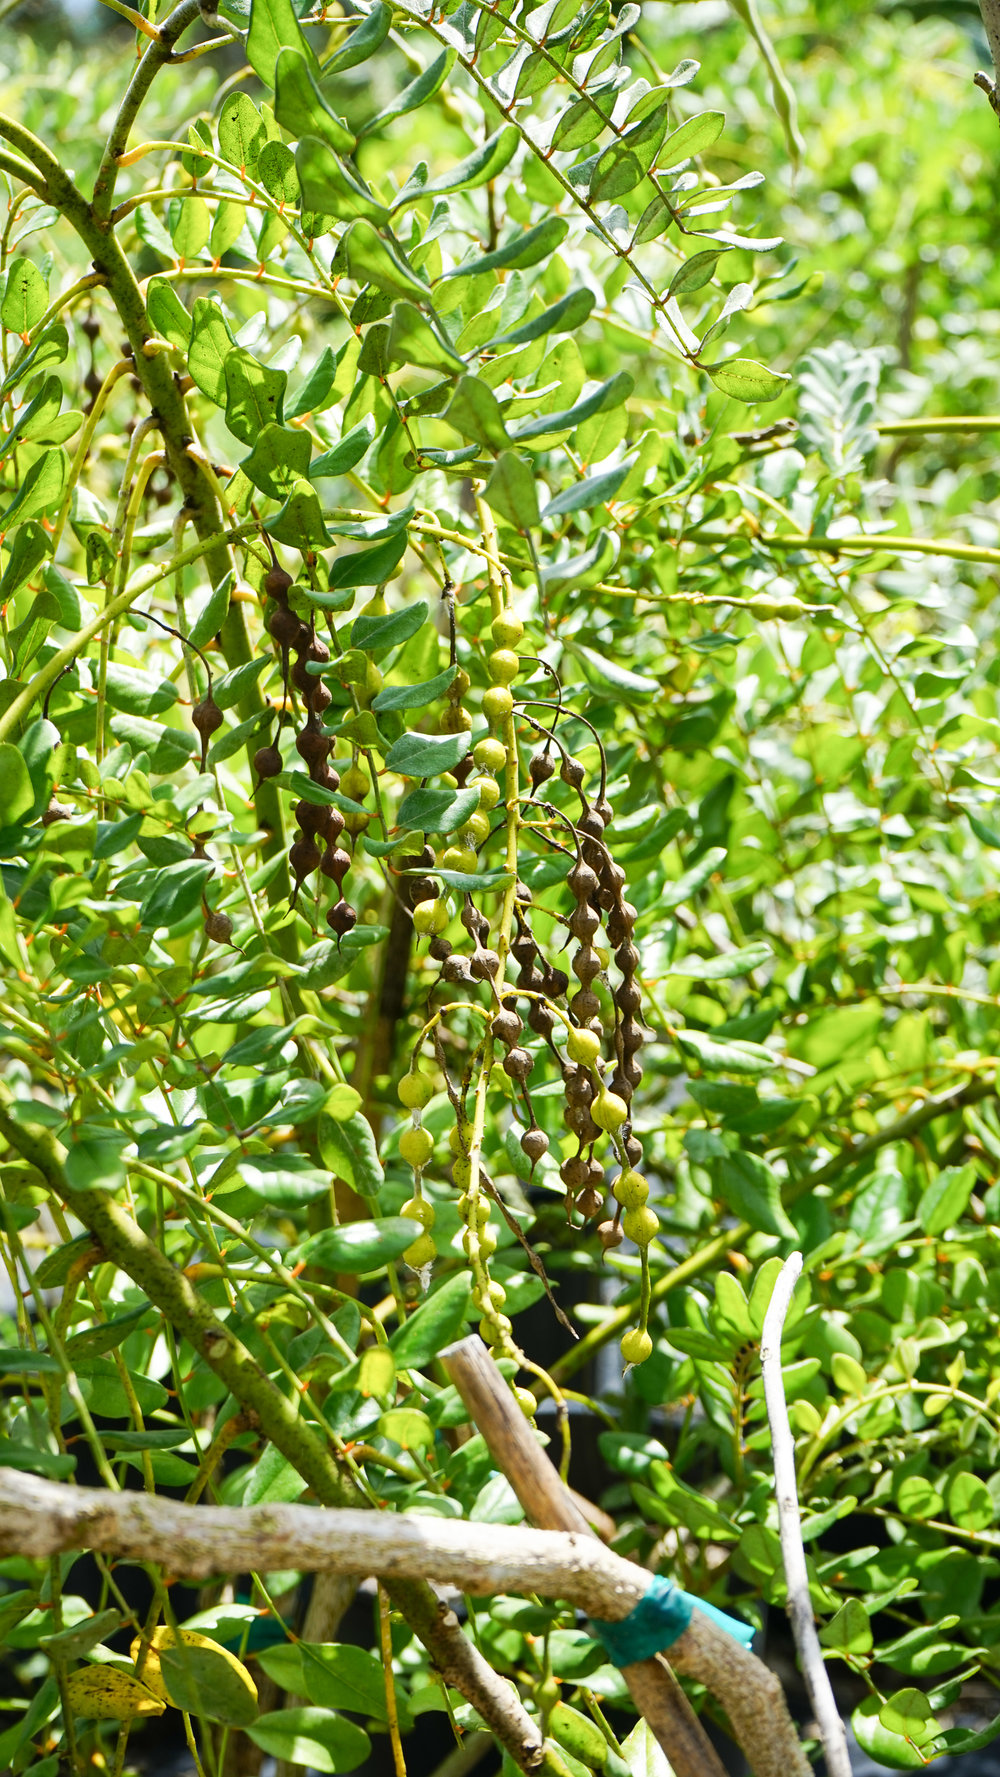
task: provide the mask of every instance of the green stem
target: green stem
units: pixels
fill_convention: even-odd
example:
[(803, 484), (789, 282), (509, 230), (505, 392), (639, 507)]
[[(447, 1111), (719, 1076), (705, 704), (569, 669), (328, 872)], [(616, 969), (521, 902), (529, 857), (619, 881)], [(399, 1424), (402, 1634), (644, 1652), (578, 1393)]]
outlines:
[(919, 436), (958, 433), (1000, 432), (1000, 415), (983, 416), (959, 415), (934, 418), (912, 418), (877, 424), (875, 430), (879, 436)]
[(142, 103), (153, 80), (163, 65), (169, 61), (175, 44), (200, 14), (199, 0), (183, 0), (157, 30), (158, 41), (152, 41), (141, 58), (121, 103), (105, 147), (93, 190), (92, 209), (95, 220), (104, 225), (110, 213), (118, 170), (118, 158), (125, 150), (130, 132)]
[[(837, 537), (807, 534), (772, 534), (760, 534), (752, 540), (762, 548), (787, 549), (812, 549), (836, 556), (844, 552), (861, 550), (868, 553), (893, 555), (912, 553), (1000, 565), (1000, 550), (968, 544), (950, 543), (943, 540), (902, 536), (894, 533)], [(743, 540), (738, 533), (693, 530), (679, 541), (729, 545)]]

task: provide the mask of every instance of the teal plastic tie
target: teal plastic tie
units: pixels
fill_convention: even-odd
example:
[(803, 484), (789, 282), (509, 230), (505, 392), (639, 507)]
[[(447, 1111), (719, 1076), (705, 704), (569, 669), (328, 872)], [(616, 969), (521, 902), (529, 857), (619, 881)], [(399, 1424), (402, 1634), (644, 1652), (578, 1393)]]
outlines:
[(672, 1646), (688, 1628), (694, 1609), (700, 1610), (743, 1645), (749, 1647), (754, 1635), (754, 1628), (687, 1593), (662, 1576), (654, 1576), (644, 1596), (625, 1619), (615, 1622), (596, 1620), (591, 1625), (613, 1664), (619, 1668), (648, 1659)]

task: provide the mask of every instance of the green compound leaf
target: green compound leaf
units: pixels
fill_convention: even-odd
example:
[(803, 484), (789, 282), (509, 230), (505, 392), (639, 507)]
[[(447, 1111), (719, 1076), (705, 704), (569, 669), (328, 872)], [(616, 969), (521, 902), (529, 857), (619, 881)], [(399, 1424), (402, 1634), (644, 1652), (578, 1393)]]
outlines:
[(384, 1175), (370, 1123), (359, 1111), (344, 1119), (336, 1119), (324, 1113), (318, 1120), (318, 1141), (323, 1162), (339, 1177), (364, 1196), (375, 1196), (384, 1181)]
[(591, 290), (576, 289), (536, 317), (511, 331), (496, 336), (486, 343), (490, 349), (529, 343), (552, 332), (572, 332), (579, 328), (588, 318), (594, 306), (595, 296)]
[(509, 442), (500, 407), (495, 395), (486, 383), (475, 377), (464, 376), (460, 379), (444, 418), (461, 435), (501, 452)]
[(394, 646), (416, 634), (429, 616), (429, 608), (425, 601), (418, 601), (402, 610), (381, 615), (360, 615), (352, 624), (351, 639), (352, 647), (369, 650)]
[(41, 369), (60, 364), (66, 359), (69, 348), (68, 329), (61, 323), (56, 323), (43, 331), (31, 347), (25, 348), (16, 356), (9, 372), (0, 386), (0, 397), (5, 396), (22, 382), (29, 372), (36, 373)]
[(325, 525), (320, 500), (311, 483), (303, 478), (292, 482), (288, 496), (280, 512), (265, 527), (270, 536), (305, 553), (330, 547), (331, 539)]
[[(329, 582), (330, 593), (361, 586), (383, 586), (394, 576), (408, 547), (408, 532), (404, 529), (374, 548), (342, 556), (335, 561), (330, 571)], [(319, 596), (316, 601), (321, 604), (325, 601)]]
[(484, 255), (465, 261), (445, 275), (445, 280), (475, 276), (501, 269), (527, 268), (551, 257), (568, 233), (568, 223), (561, 217), (551, 217), (526, 232), (520, 232), (504, 246)]
[[(397, 814), (397, 823), (400, 828), (433, 833), (448, 833), (463, 825), (479, 805), (479, 790), (471, 788), (456, 791), (421, 788), (410, 792), (404, 797)], [(449, 676), (456, 670), (448, 668)]]
[(281, 50), (286, 47), (300, 51), (312, 68), (316, 69), (316, 59), (300, 26), (291, 0), (251, 0), (250, 23), (246, 43), (246, 56), (258, 77), (267, 87), (273, 87), (276, 63)]
[(262, 365), (246, 350), (236, 347), (228, 353), (223, 366), (226, 390), (226, 423), (232, 433), (245, 445), (254, 446), (265, 427), (275, 424), (280, 427), (282, 421), (284, 392), (287, 385), (287, 371), (269, 369)]
[(350, 154), (355, 146), (355, 138), (344, 122), (328, 106), (317, 84), (305, 54), (294, 48), (285, 48), (279, 53), (275, 68), (275, 115), (279, 123), (295, 141), (307, 135), (325, 141), (337, 154)]
[(674, 275), (668, 288), (667, 297), (693, 292), (707, 285), (714, 275), (719, 257), (729, 249), (721, 246), (714, 249), (706, 249), (690, 256)]
[(372, 118), (359, 133), (363, 135), (369, 135), (389, 122), (420, 107), (439, 91), (455, 61), (456, 51), (452, 48), (447, 48), (402, 90), (390, 104)]
[(310, 465), (311, 445), (308, 435), (301, 430), (267, 422), (255, 439), (251, 453), (241, 461), (240, 467), (258, 489), (278, 499), (285, 499), (295, 481), (307, 477)]
[(470, 751), (471, 739), (468, 733), (435, 736), (409, 732), (394, 743), (386, 757), (386, 767), (403, 775), (416, 778), (431, 776), (453, 769)]
[(49, 555), (51, 547), (49, 538), (42, 525), (36, 521), (30, 520), (18, 528), (12, 540), (7, 546), (8, 552), (6, 564), (0, 577), (0, 602), (7, 603)]
[(423, 197), (473, 189), (491, 181), (509, 164), (517, 149), (520, 139), (517, 128), (512, 124), (505, 124), (496, 131), (481, 146), (444, 173), (430, 179), (421, 179), (418, 184), (411, 178), (392, 206), (394, 212)]
[(267, 140), (267, 131), (261, 113), (247, 93), (237, 92), (228, 97), (219, 114), (218, 129), (219, 153), (241, 171), (254, 176), (259, 156)]
[(360, 1275), (383, 1268), (397, 1259), (421, 1232), (421, 1225), (408, 1217), (393, 1216), (372, 1220), (361, 1220), (322, 1230), (301, 1243), (285, 1255), (285, 1262), (294, 1265), (305, 1263), (334, 1272)]
[(773, 400), (782, 394), (790, 380), (789, 376), (772, 370), (751, 359), (733, 358), (721, 364), (703, 366), (717, 388), (723, 393), (748, 404)]
[(0, 743), (0, 830), (14, 826), (32, 809), (34, 802), (34, 793), (26, 764), (20, 750), (10, 743)]
[(369, 221), (360, 220), (353, 223), (345, 232), (334, 256), (332, 271), (345, 273), (360, 283), (371, 283), (391, 297), (416, 296), (423, 300), (430, 300), (430, 288), (408, 263), (402, 251), (384, 240)]
[(26, 474), (19, 490), (10, 504), (0, 516), (0, 532), (6, 532), (30, 519), (35, 519), (53, 512), (61, 499), (68, 471), (68, 461), (64, 450), (48, 450), (36, 459)]
[(529, 463), (514, 451), (502, 450), (484, 487), (484, 495), (490, 507), (515, 528), (522, 531), (540, 522), (535, 479)]
[(147, 287), (147, 311), (156, 333), (166, 339), (186, 356), (190, 345), (193, 324), (192, 318), (180, 300), (172, 283), (158, 277), (153, 277)]
[(313, 461), (309, 470), (310, 479), (317, 480), (345, 474), (362, 459), (370, 447), (375, 437), (375, 421), (370, 415), (344, 435), (336, 446)]
[(472, 1283), (471, 1273), (464, 1271), (447, 1279), (393, 1335), (389, 1342), (389, 1348), (398, 1371), (413, 1368), (418, 1369), (438, 1355), (445, 1346), (458, 1336), (465, 1321)]
[(226, 405), (227, 391), (224, 367), (229, 354), (236, 349), (235, 340), (220, 306), (210, 298), (197, 298), (193, 308), (193, 319), (188, 357), (188, 369), (198, 388), (216, 405), (222, 407)]
[(687, 120), (664, 141), (659, 159), (662, 167), (674, 167), (692, 156), (703, 152), (717, 141), (725, 125), (725, 113), (710, 111), (698, 115)]
[(246, 1731), (257, 1745), (277, 1759), (325, 1773), (341, 1773), (353, 1771), (367, 1759), (371, 1750), (371, 1742), (364, 1730), (331, 1710), (313, 1706), (302, 1706), (295, 1708), (286, 1708), (259, 1717)]
[(409, 301), (401, 301), (394, 306), (389, 341), (388, 357), (391, 363), (402, 362), (453, 374), (465, 370), (465, 361), (454, 349), (438, 325), (424, 315)]
[(917, 1205), (917, 1216), (927, 1235), (934, 1237), (939, 1236), (959, 1221), (965, 1212), (976, 1182), (976, 1170), (972, 1165), (961, 1168), (943, 1168), (922, 1194)]
[(573, 430), (584, 420), (596, 414), (621, 405), (628, 399), (634, 387), (634, 380), (628, 372), (618, 372), (568, 409), (562, 411), (538, 416), (519, 427), (512, 435), (515, 441), (533, 441), (556, 433)]
[(22, 336), (28, 333), (44, 316), (48, 303), (48, 290), (46, 280), (37, 266), (29, 258), (17, 257), (10, 263), (0, 309), (0, 320), (5, 328)]
[(389, 210), (376, 199), (371, 190), (355, 171), (340, 161), (326, 142), (314, 136), (307, 136), (300, 141), (295, 151), (295, 165), (301, 189), (303, 206), (321, 215), (348, 221), (362, 218), (383, 226), (389, 219)]
[(393, 15), (392, 7), (383, 0), (376, 0), (368, 14), (349, 35), (343, 45), (322, 64), (322, 75), (324, 79), (361, 64), (369, 58), (385, 39), (391, 27)]
[(444, 694), (453, 682), (458, 670), (457, 666), (449, 666), (430, 680), (411, 684), (385, 686), (373, 699), (371, 707), (376, 713), (424, 708)]

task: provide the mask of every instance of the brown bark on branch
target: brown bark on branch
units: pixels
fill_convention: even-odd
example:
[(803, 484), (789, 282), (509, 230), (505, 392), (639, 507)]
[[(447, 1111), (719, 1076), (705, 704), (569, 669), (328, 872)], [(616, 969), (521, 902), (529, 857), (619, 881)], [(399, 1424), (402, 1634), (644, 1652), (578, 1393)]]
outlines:
[[(689, 1626), (669, 1650), (669, 1665), (663, 1656), (624, 1667), (623, 1674), (631, 1694), (680, 1777), (689, 1772), (704, 1777), (722, 1766), (672, 1674), (671, 1668), (705, 1684), (726, 1710), (731, 1726), (757, 1777), (809, 1777), (810, 1767), (801, 1746), (779, 1681), (759, 1659), (696, 1609)], [(583, 1538), (593, 1534), (517, 1406), (481, 1339), (473, 1335), (448, 1348), (441, 1357), (471, 1416), (525, 1510), (535, 1523)], [(603, 1610), (593, 1613), (614, 1621), (628, 1613)], [(645, 1570), (633, 1569), (641, 1575), (643, 1594), (650, 1580)]]

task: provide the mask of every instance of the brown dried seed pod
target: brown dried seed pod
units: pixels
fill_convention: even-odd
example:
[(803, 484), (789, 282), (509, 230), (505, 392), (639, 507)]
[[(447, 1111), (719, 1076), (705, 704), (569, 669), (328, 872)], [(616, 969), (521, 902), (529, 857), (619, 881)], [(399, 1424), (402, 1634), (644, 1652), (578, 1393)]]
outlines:
[(53, 800), (41, 817), (41, 823), (44, 828), (57, 822), (72, 819), (74, 810)]
[(523, 905), (527, 905), (531, 903), (533, 899), (533, 895), (531, 890), (522, 880), (517, 880), (515, 886), (515, 899)]
[(217, 706), (209, 693), (205, 698), (193, 706), (191, 713), (192, 724), (205, 742), (223, 724), (224, 718), (222, 712)]
[(589, 1173), (589, 1166), (587, 1161), (581, 1154), (564, 1160), (560, 1168), (560, 1178), (570, 1192), (575, 1192), (585, 1187), (588, 1181)]
[(528, 768), (529, 776), (532, 786), (536, 788), (554, 775), (555, 765), (548, 753), (543, 750), (539, 750), (530, 758)]
[(297, 752), (310, 769), (325, 762), (333, 746), (333, 739), (316, 727), (306, 726), (298, 735), (295, 743)]
[(610, 825), (614, 817), (614, 812), (611, 804), (606, 796), (601, 796), (594, 805), (596, 811), (600, 817), (604, 826)]
[(87, 339), (93, 341), (100, 335), (100, 322), (93, 313), (89, 313), (81, 322), (81, 327)]
[(489, 933), (489, 922), (472, 901), (470, 897), (466, 896), (460, 915), (460, 922), (473, 940), (484, 941)]
[(470, 966), (468, 958), (453, 952), (443, 963), (441, 971), (441, 979), (450, 984), (462, 984), (470, 982), (472, 978)]
[(311, 837), (305, 836), (293, 842), (289, 852), (289, 863), (297, 883), (301, 883), (304, 879), (319, 867), (322, 853)]
[(567, 883), (576, 900), (587, 900), (597, 891), (599, 884), (598, 874), (580, 858), (567, 875)]
[(357, 923), (357, 913), (343, 898), (333, 908), (329, 909), (326, 915), (326, 922), (339, 938), (348, 934)]
[(283, 603), (279, 603), (268, 613), (266, 624), (269, 633), (274, 641), (284, 650), (297, 648), (300, 644), (300, 638), (303, 632), (308, 635), (308, 630), (299, 617)]
[(573, 937), (582, 943), (588, 944), (600, 927), (601, 922), (598, 912), (587, 902), (581, 902), (575, 909), (569, 921), (569, 929)]
[(564, 1073), (565, 1094), (567, 1102), (571, 1104), (589, 1106), (596, 1094), (596, 1085), (589, 1070), (581, 1066), (568, 1066)]
[(604, 823), (594, 809), (587, 809), (576, 822), (577, 831), (586, 837), (595, 840), (601, 840), (604, 830)]
[(540, 1001), (533, 1001), (528, 1012), (527, 1021), (531, 1030), (537, 1034), (547, 1038), (551, 1036), (556, 1023), (556, 1016), (548, 1005)]
[(277, 776), (283, 769), (283, 761), (281, 753), (278, 747), (274, 744), (260, 748), (254, 755), (253, 764), (259, 779), (266, 779)]
[(586, 775), (584, 767), (580, 761), (567, 755), (562, 758), (559, 774), (562, 781), (574, 789), (579, 790), (583, 785)]
[(337, 808), (330, 806), (326, 808), (326, 823), (324, 831), (327, 842), (331, 843), (340, 837), (345, 825), (345, 818)]
[(633, 1095), (633, 1086), (626, 1078), (620, 1066), (615, 1071), (610, 1082), (610, 1091), (623, 1099), (627, 1106), (630, 1102)]
[(624, 1147), (627, 1158), (631, 1167), (638, 1167), (643, 1158), (643, 1148), (641, 1143), (634, 1133), (630, 1133), (624, 1140)]
[(531, 965), (538, 954), (538, 947), (531, 933), (525, 928), (520, 928), (511, 945), (511, 953), (515, 960), (522, 968)]
[(621, 1245), (624, 1237), (620, 1228), (615, 1221), (607, 1220), (599, 1225), (597, 1232), (601, 1244), (605, 1251), (612, 1250)]
[(600, 1011), (600, 1002), (597, 995), (588, 988), (583, 988), (574, 995), (570, 1005), (576, 1020), (579, 1024), (586, 1024), (598, 1018)]
[(550, 999), (559, 999), (566, 991), (569, 984), (569, 978), (564, 970), (547, 965), (543, 972), (542, 979), (543, 983), (542, 990)]
[(331, 655), (330, 648), (322, 638), (312, 634), (306, 653), (307, 660), (315, 664), (326, 664), (330, 661)]
[(610, 942), (617, 947), (630, 941), (637, 917), (636, 909), (627, 902), (620, 902), (614, 906), (608, 916), (607, 927)]
[(268, 597), (281, 603), (285, 602), (291, 588), (294, 583), (292, 577), (276, 563), (269, 571), (264, 581), (264, 590)]
[(292, 682), (298, 690), (307, 695), (311, 693), (320, 682), (316, 676), (308, 672), (305, 657), (297, 659), (291, 670), (290, 677)]
[(549, 1139), (542, 1130), (534, 1126), (523, 1132), (520, 1141), (520, 1146), (533, 1167), (549, 1150)]
[(328, 816), (331, 811), (324, 805), (311, 803), (301, 799), (296, 803), (294, 812), (297, 823), (305, 834), (325, 836), (326, 832)]
[(516, 1043), (521, 1034), (523, 1027), (522, 1021), (515, 1011), (503, 1009), (494, 1016), (492, 1029), (495, 1037), (506, 1047), (510, 1047)]
[(621, 1025), (621, 1039), (623, 1052), (627, 1057), (631, 1057), (643, 1047), (645, 1039), (645, 1032), (632, 1018), (624, 1019)]
[(342, 848), (334, 848), (328, 845), (320, 860), (320, 870), (324, 876), (335, 881), (339, 889), (351, 865), (352, 860), (349, 853)]
[(617, 966), (623, 974), (630, 975), (634, 973), (638, 967), (640, 960), (640, 954), (637, 948), (629, 942), (625, 942), (615, 951), (615, 961)]
[(583, 1146), (598, 1140), (600, 1133), (587, 1108), (581, 1105), (568, 1105), (564, 1111), (564, 1121), (568, 1129), (575, 1135)]
[(500, 960), (498, 953), (490, 947), (477, 946), (470, 960), (470, 970), (474, 979), (481, 980), (495, 977), (499, 970)]
[(528, 1050), (518, 1047), (514, 1047), (507, 1053), (502, 1065), (509, 1078), (521, 1084), (529, 1076), (534, 1066), (534, 1058)]
[(443, 962), (452, 954), (453, 946), (449, 940), (440, 936), (436, 936), (430, 940), (429, 949), (429, 955), (436, 961)]
[(574, 972), (585, 987), (589, 987), (591, 983), (601, 970), (601, 962), (593, 948), (586, 946), (580, 949), (573, 958), (572, 965)]
[(630, 1089), (634, 1091), (640, 1083), (643, 1076), (643, 1069), (641, 1063), (633, 1057), (626, 1061), (622, 1070)]
[(580, 1193), (575, 1202), (575, 1207), (586, 1220), (591, 1220), (602, 1212), (605, 1201), (605, 1195), (603, 1191), (594, 1189), (588, 1186)]
[(321, 681), (314, 681), (308, 697), (308, 705), (314, 715), (320, 715), (332, 703), (332, 694), (328, 687)]
[(420, 901), (436, 899), (438, 893), (438, 887), (433, 879), (425, 877), (406, 878), (407, 890), (411, 907), (416, 906)]
[(218, 943), (229, 943), (232, 937), (233, 921), (226, 913), (217, 911), (210, 911), (205, 916), (203, 923), (204, 930), (209, 939)]
[(615, 1000), (623, 1016), (635, 1015), (640, 1011), (642, 998), (640, 989), (632, 980), (625, 980), (615, 993)]

